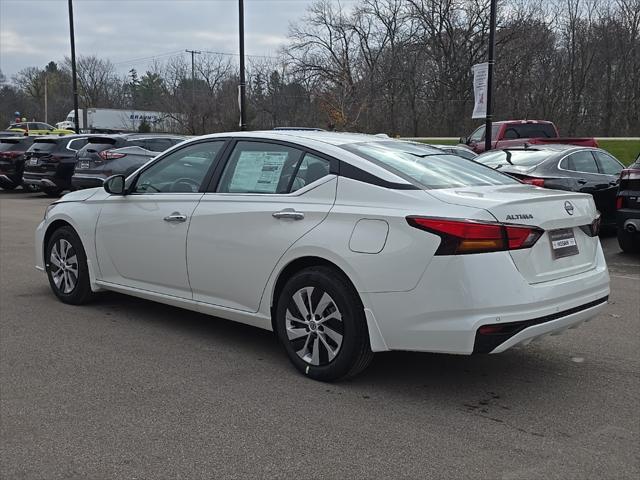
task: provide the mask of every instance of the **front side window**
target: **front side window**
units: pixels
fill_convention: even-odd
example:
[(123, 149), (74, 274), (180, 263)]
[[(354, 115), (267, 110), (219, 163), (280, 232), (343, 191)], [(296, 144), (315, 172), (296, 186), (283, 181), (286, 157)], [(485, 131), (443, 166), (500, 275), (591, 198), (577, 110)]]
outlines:
[(511, 184), (518, 184), (519, 182), (510, 177), (474, 161), (450, 154), (433, 152), (433, 149), (410, 143), (398, 141), (394, 142), (373, 142), (344, 145), (343, 148), (375, 163), (423, 188), (434, 189)]
[(618, 176), (624, 167), (615, 159), (609, 155), (599, 151), (595, 151), (594, 154), (596, 158), (600, 168), (601, 173)]
[(269, 143), (248, 141), (238, 141), (230, 157), (224, 171), (217, 191), (221, 193), (235, 193), (288, 194), (297, 172), (297, 168), (303, 153), (297, 149), (282, 145)]
[(592, 155), (591, 151), (585, 150), (573, 153), (562, 161), (561, 167), (567, 170), (586, 173), (599, 173), (594, 156)]
[(132, 193), (144, 194), (163, 193), (195, 193), (199, 191), (207, 173), (215, 161), (220, 150), (224, 144), (224, 141), (213, 141), (191, 145), (174, 152), (161, 159), (142, 172), (138, 177)]
[(471, 141), (477, 142), (481, 141), (484, 137), (485, 127), (481, 126), (473, 132), (469, 139)]

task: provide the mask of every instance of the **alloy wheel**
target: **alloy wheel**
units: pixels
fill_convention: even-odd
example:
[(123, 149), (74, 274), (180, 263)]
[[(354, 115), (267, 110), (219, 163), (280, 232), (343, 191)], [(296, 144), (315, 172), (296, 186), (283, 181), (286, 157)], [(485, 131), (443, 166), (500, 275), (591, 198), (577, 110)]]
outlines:
[(344, 333), (344, 326), (341, 313), (332, 297), (320, 288), (308, 286), (300, 289), (291, 296), (286, 313), (285, 322), (287, 337), (293, 348), (301, 359), (310, 365), (319, 366), (325, 365), (333, 361), (338, 354), (342, 345)]
[(53, 281), (57, 289), (64, 294), (68, 294), (72, 292), (76, 286), (78, 281), (78, 262), (75, 250), (69, 241), (61, 237), (53, 246), (50, 255), (50, 268)]

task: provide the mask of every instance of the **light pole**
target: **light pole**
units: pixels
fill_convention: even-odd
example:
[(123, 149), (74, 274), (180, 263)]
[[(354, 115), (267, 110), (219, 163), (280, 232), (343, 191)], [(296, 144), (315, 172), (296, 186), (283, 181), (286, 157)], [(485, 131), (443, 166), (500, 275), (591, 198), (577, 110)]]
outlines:
[(247, 130), (246, 119), (246, 113), (245, 109), (246, 101), (245, 96), (246, 92), (245, 71), (244, 33), (244, 13), (243, 0), (239, 0), (239, 40), (240, 70), (239, 97), (240, 119), (240, 130)]
[(485, 151), (491, 150), (492, 130), (492, 107), (493, 73), (495, 49), (496, 10), (497, 6), (497, 0), (491, 0), (490, 13), (490, 25), (489, 36), (488, 59), (487, 86), (486, 124), (485, 125)]
[(79, 121), (78, 96), (76, 67), (75, 46), (74, 24), (73, 17), (73, 9), (72, 0), (68, 0), (69, 19), (70, 31), (71, 55), (72, 77), (72, 84), (73, 92), (75, 129), (76, 133), (80, 133)]

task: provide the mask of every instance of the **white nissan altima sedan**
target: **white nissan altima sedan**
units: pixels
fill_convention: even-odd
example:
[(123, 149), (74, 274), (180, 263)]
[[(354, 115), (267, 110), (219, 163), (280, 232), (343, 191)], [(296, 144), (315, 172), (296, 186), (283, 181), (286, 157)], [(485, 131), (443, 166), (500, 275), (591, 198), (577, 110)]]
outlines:
[(271, 131), (216, 134), (196, 138), (173, 147), (128, 177), (112, 176), (103, 187), (73, 192), (49, 206), (36, 232), (37, 268), (46, 272), (54, 294), (64, 303), (83, 304), (101, 290), (111, 290), (209, 314), (275, 331), (294, 366), (309, 377), (327, 381), (353, 375), (365, 368), (376, 351), (403, 350), (464, 354), (497, 352), (576, 326), (600, 313), (609, 296), (609, 278), (598, 235), (599, 216), (590, 195), (545, 189), (525, 184), (482, 165), (427, 146), (368, 135), (309, 131)]

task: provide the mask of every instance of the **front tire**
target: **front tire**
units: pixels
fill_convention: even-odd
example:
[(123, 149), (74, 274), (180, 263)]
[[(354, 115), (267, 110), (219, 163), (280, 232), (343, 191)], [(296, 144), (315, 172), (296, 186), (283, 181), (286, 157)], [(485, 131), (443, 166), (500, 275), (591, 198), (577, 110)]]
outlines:
[(61, 194), (63, 190), (59, 188), (50, 188), (42, 187), (42, 191), (49, 197), (59, 197)]
[(57, 229), (50, 237), (45, 252), (45, 267), (51, 288), (56, 296), (64, 303), (78, 305), (89, 302), (94, 295), (91, 289), (86, 255), (80, 239), (75, 231), (69, 225)]
[(322, 266), (305, 268), (292, 276), (286, 283), (279, 296), (275, 314), (276, 332), (291, 361), (299, 371), (316, 380), (330, 381), (354, 376), (367, 367), (373, 357), (371, 350), (364, 310), (358, 294), (344, 275), (334, 269)]

